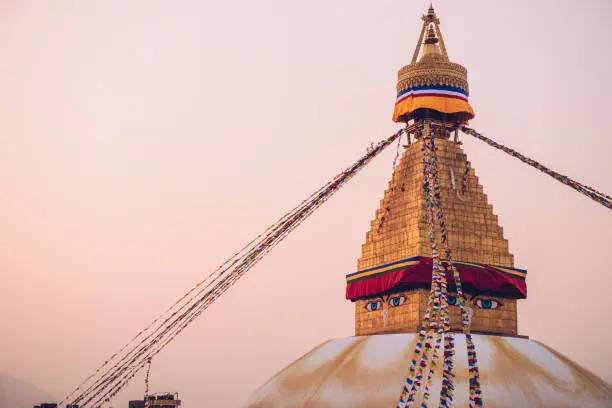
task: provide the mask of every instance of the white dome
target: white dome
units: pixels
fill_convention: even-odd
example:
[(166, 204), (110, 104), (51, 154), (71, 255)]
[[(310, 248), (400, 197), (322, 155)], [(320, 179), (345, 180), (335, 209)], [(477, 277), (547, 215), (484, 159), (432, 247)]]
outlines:
[[(289, 408), (298, 407), (321, 408), (396, 408), (413, 353), (416, 340), (416, 334), (389, 334), (338, 339), (326, 342), (317, 347), (274, 376), (251, 396), (246, 405), (250, 408)], [(473, 335), (478, 357), (482, 395), (485, 407), (497, 408), (508, 407), (579, 407), (612, 408), (612, 386), (557, 352), (538, 342), (526, 339), (483, 335)], [(454, 407), (468, 407), (467, 361), (465, 337), (456, 333), (455, 380)], [(441, 360), (434, 381), (434, 385), (430, 399), (430, 406), (438, 406), (441, 378)], [(411, 406), (419, 407), (420, 398)]]

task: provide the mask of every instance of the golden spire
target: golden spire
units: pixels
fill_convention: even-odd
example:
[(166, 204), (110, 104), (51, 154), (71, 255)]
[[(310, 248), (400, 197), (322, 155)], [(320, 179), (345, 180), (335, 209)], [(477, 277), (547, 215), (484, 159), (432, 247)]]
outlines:
[(430, 1), (430, 4), (427, 15), (422, 17), (426, 18), (435, 19), (436, 19), (435, 11), (434, 10), (433, 5)]
[[(445, 121), (463, 123), (474, 117), (474, 113), (468, 102), (469, 93), (466, 68), (449, 60), (444, 41), (439, 26), (440, 21), (437, 16), (431, 3), (426, 14), (422, 16), (422, 26), (419, 38), (411, 62), (398, 71), (397, 96), (393, 117), (394, 122), (405, 122), (427, 116), (429, 111), (436, 111), (438, 116), (445, 115)], [(425, 89), (432, 92), (424, 96)]]
[[(447, 62), (448, 61), (448, 57), (441, 32), (439, 28), (440, 21), (435, 12), (431, 2), (427, 14), (422, 16), (423, 25), (421, 32), (415, 51), (413, 55), (412, 64), (416, 63), (422, 45), (432, 44), (439, 44), (439, 50), (437, 53), (441, 54)], [(423, 54), (432, 52), (434, 48), (425, 46), (423, 52)], [(427, 38), (423, 42), (423, 38), (426, 30), (427, 30)], [(427, 53), (427, 48), (431, 48)], [(435, 46), (438, 48), (438, 45)]]

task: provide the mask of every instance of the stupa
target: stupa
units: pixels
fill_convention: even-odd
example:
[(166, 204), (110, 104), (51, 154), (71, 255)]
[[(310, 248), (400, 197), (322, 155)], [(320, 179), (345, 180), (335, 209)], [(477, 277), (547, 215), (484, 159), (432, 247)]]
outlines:
[[(449, 60), (434, 9), (431, 5), (423, 20), (422, 30), (411, 63), (399, 70), (393, 121), (406, 123), (407, 144), (366, 236), (356, 272), (347, 275), (346, 297), (355, 304), (355, 336), (325, 342), (288, 366), (259, 388), (245, 404), (249, 408), (298, 407), (321, 408), (396, 408), (413, 357), (419, 329), (423, 323), (432, 284), (432, 251), (427, 202), (423, 192), (425, 135), (433, 135), (437, 149), (437, 169), (440, 201), (443, 208), (448, 245), (461, 279), (478, 359), (479, 379), (484, 407), (612, 407), (612, 386), (546, 345), (519, 334), (517, 320), (517, 301), (527, 297), (526, 270), (517, 268), (498, 220), (457, 138), (456, 128), (474, 117), (474, 112), (468, 101), (467, 69)], [(469, 407), (468, 361), (456, 286), (452, 274), (447, 274), (449, 292), (446, 298), (456, 349), (453, 407)], [(442, 370), (438, 369), (432, 380), (430, 406), (438, 406), (437, 397), (442, 387)], [(412, 406), (420, 406), (424, 394), (421, 389)], [(443, 244), (439, 230), (434, 238), (442, 249)], [(441, 253), (441, 263), (449, 260)]]

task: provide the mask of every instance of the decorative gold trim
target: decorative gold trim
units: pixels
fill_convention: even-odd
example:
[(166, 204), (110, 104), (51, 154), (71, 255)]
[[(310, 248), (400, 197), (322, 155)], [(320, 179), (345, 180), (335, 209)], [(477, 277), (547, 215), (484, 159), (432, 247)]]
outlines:
[(467, 69), (461, 65), (451, 62), (433, 61), (423, 61), (408, 65), (401, 68), (398, 73), (397, 93), (416, 86), (433, 85), (441, 85), (457, 87), (468, 93), (469, 89), (467, 78)]
[[(449, 61), (445, 45), (439, 25), (440, 22), (434, 11), (433, 6), (430, 6), (426, 15), (422, 16), (423, 23), (419, 38), (410, 64), (403, 67), (399, 70), (398, 74), (397, 93), (401, 92), (409, 88), (420, 86), (435, 85), (442, 85), (455, 87), (469, 93), (467, 77), (467, 69), (461, 65)], [(432, 25), (440, 48), (440, 53), (433, 53), (422, 56), (420, 61), (417, 60), (422, 47), (424, 37), (429, 26), (430, 30)], [(429, 33), (430, 36), (434, 34)]]

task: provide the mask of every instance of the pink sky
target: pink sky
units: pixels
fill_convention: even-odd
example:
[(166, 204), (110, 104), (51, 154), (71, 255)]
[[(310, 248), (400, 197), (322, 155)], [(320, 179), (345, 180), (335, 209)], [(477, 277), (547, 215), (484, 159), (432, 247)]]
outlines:
[[(365, 152), (366, 146), (398, 129), (391, 119), (397, 70), (410, 60), (428, 2), (400, 1), (161, 1), (5, 1), (0, 2), (0, 257), (0, 370), (31, 382), (61, 398), (138, 331), (243, 244)], [(587, 184), (612, 193), (612, 140), (609, 126), (612, 50), (612, 4), (607, 1), (439, 1), (435, 3), (450, 57), (468, 68), (472, 104), (478, 117), (471, 123), (477, 130)], [(389, 149), (258, 265), (153, 362), (151, 380), (153, 391), (179, 391), (186, 407), (238, 407), (267, 378), (322, 341), (353, 335), (353, 306), (344, 299), (344, 275), (354, 271), (367, 230), (391, 174), (393, 149)], [(612, 319), (609, 314), (612, 282), (608, 257), (612, 249), (612, 212), (544, 175), (478, 141), (463, 137), (464, 147), (502, 224), (517, 266), (528, 269), (529, 300), (519, 302), (520, 331), (557, 349), (612, 383)], [(142, 396), (144, 385), (140, 375), (114, 406)]]

